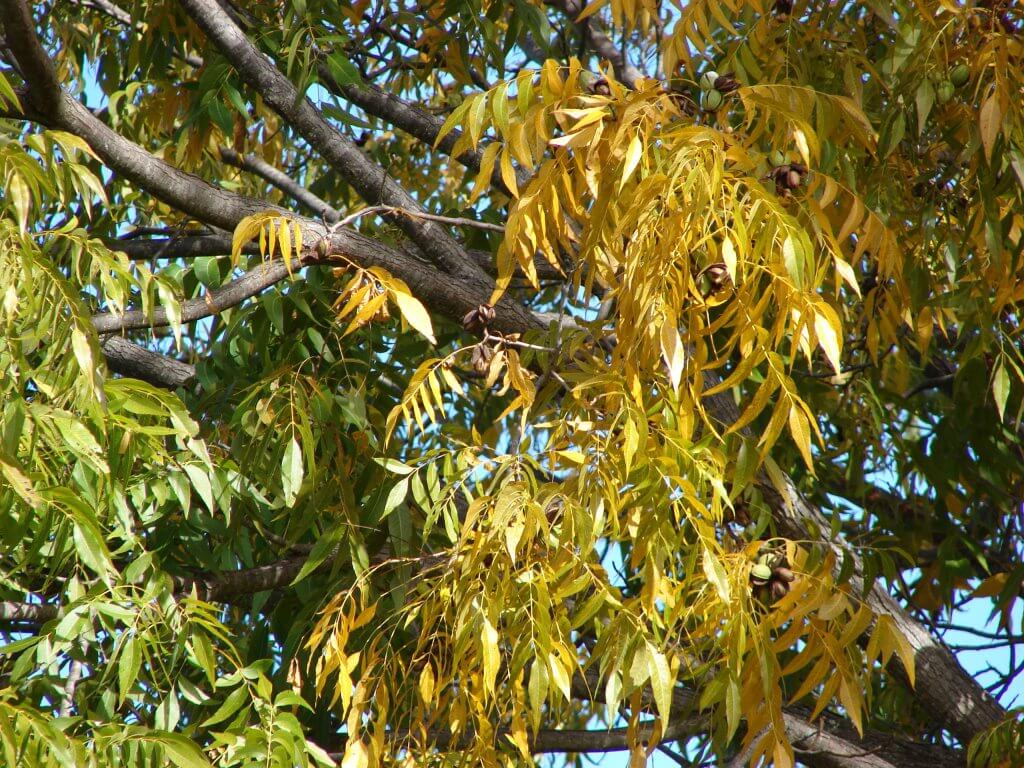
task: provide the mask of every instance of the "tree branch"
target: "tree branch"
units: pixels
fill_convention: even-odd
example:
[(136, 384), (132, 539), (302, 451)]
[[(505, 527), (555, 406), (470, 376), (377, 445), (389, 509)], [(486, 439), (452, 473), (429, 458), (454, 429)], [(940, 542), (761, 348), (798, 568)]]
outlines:
[(283, 191), (331, 224), (338, 222), (342, 216), (339, 211), (315, 194), (273, 166), (253, 154), (242, 155), (228, 147), (219, 147), (220, 158), (225, 162), (240, 169), (254, 173)]
[[(810, 711), (801, 706), (788, 706), (783, 708), (783, 721), (787, 736), (797, 751), (801, 761), (815, 768), (950, 768), (962, 768), (964, 761), (961, 754), (944, 746), (907, 741), (879, 732), (866, 730), (862, 738), (852, 724), (843, 719), (826, 714), (819, 715), (817, 723), (809, 722)], [(677, 686), (672, 692), (671, 721), (675, 723), (677, 718), (688, 726), (691, 735), (707, 729), (709, 716), (705, 713), (683, 718), (683, 713), (698, 711), (699, 694), (689, 689)], [(573, 698), (602, 701), (604, 687), (597, 669), (589, 669), (572, 681)], [(642, 692), (641, 704), (647, 710), (654, 709), (654, 698), (649, 688)]]
[[(286, 278), (289, 274), (305, 265), (300, 261), (289, 266), (280, 258), (256, 266), (238, 278), (221, 287), (207, 293), (203, 297), (184, 301), (180, 305), (182, 323), (187, 323), (216, 314), (260, 293), (268, 287)], [(123, 313), (105, 312), (94, 315), (92, 321), (95, 329), (102, 334), (147, 327), (166, 326), (171, 322), (164, 307), (157, 307), (150, 314), (140, 310), (130, 310)]]
[(36, 624), (41, 624), (56, 617), (59, 610), (57, 606), (46, 604), (24, 603), (8, 601), (1, 601), (0, 606), (0, 621), (7, 622), (22, 622)]
[(629, 63), (624, 53), (599, 26), (595, 17), (591, 17), (577, 24), (575, 20), (587, 3), (582, 0), (547, 0), (547, 4), (559, 9), (567, 15), (579, 29), (588, 48), (612, 65), (616, 78), (632, 88), (636, 88), (638, 81), (645, 76), (641, 71)]
[[(471, 309), (488, 300), (493, 289), (493, 280), (455, 243), (460, 263), (464, 257), (466, 266), (456, 276), (439, 274), (436, 269), (400, 251), (351, 230), (329, 231), (322, 221), (302, 218), (271, 204), (214, 187), (201, 178), (176, 169), (108, 128), (84, 107), (60, 89), (54, 78), (45, 77), (54, 70), (37, 40), (31, 20), (20, 0), (0, 0), (7, 37), (19, 40), (15, 55), (27, 59), (36, 75), (26, 98), (31, 99), (29, 119), (46, 122), (78, 135), (88, 143), (107, 166), (167, 204), (219, 229), (231, 231), (243, 217), (259, 212), (278, 211), (302, 224), (304, 257), (326, 238), (330, 254), (341, 254), (359, 266), (380, 266), (404, 280), (418, 297), (433, 310), (457, 320)], [(506, 295), (496, 307), (497, 317), (492, 328), (510, 334), (528, 328), (545, 328), (547, 322)], [(426, 228), (420, 232), (439, 232), (445, 240), (451, 240), (437, 225), (401, 216), (398, 221)], [(242, 39), (258, 68), (269, 67), (273, 81), (284, 78)], [(356, 148), (352, 148), (364, 164), (373, 167)], [(294, 94), (294, 87), (284, 79), (288, 92)], [(420, 210), (414, 202), (411, 206), (399, 206), (411, 210)], [(206, 4), (213, 0), (185, 0)], [(228, 18), (217, 8), (218, 19)], [(305, 101), (301, 103), (310, 110), (315, 109)]]
[(107, 361), (108, 368), (115, 373), (128, 377), (137, 378), (167, 389), (176, 389), (185, 385), (196, 376), (194, 366), (159, 354), (116, 336), (101, 340), (101, 346)]
[[(444, 122), (443, 119), (427, 113), (416, 106), (382, 90), (374, 85), (339, 84), (330, 73), (326, 65), (321, 63), (318, 67), (318, 77), (329, 91), (351, 102), (369, 114), (379, 118), (402, 130), (433, 148)], [(467, 150), (454, 159), (471, 170), (479, 171), (482, 158), (482, 150)], [(436, 148), (450, 155), (461, 133), (457, 130), (453, 130), (443, 137)], [(529, 171), (517, 166), (515, 170), (517, 185), (521, 188), (525, 187), (532, 177)], [(500, 168), (496, 167), (492, 174), (491, 185), (509, 195), (501, 176)]]
[[(411, 211), (422, 210), (416, 200), (329, 123), (312, 103), (259, 51), (215, 0), (179, 0), (187, 12), (249, 85), (279, 114), (370, 204), (381, 204)], [(450, 234), (435, 223), (398, 215), (394, 221), (424, 253), (450, 274), (483, 276)]]
[[(144, 240), (104, 239), (104, 244), (111, 250), (125, 253), (131, 260), (172, 259), (191, 259), (205, 256), (228, 255), (232, 250), (232, 239), (230, 234), (214, 234), (210, 235), (173, 236), (168, 238)], [(258, 244), (254, 242), (243, 246), (242, 251), (248, 255), (259, 255)]]

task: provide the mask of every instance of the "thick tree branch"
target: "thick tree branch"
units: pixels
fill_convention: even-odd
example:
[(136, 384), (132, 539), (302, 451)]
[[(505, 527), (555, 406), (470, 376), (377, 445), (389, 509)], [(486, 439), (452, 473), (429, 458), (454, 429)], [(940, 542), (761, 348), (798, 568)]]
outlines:
[[(131, 240), (119, 239), (105, 239), (104, 244), (111, 250), (125, 253), (131, 260), (174, 259), (190, 259), (207, 256), (229, 255), (232, 250), (232, 239), (230, 234), (211, 234), (209, 235), (191, 235), (173, 236), (168, 238)], [(258, 244), (254, 242), (243, 246), (243, 253), (250, 255), (259, 255)]]
[(0, 606), (0, 621), (7, 622), (20, 622), (36, 624), (44, 623), (56, 617), (59, 610), (57, 606), (46, 604), (25, 603), (8, 601), (1, 601)]
[[(943, 746), (909, 741), (867, 729), (862, 738), (849, 721), (824, 713), (814, 722), (809, 721), (810, 710), (799, 706), (788, 706), (783, 709), (783, 720), (785, 731), (801, 762), (816, 768), (962, 768), (965, 761), (961, 753)], [(709, 715), (693, 715), (685, 718), (684, 714), (698, 710), (699, 693), (677, 686), (672, 693), (671, 722), (680, 717), (691, 735), (708, 729)], [(592, 668), (571, 682), (574, 699), (604, 701), (604, 686), (598, 671)], [(655, 705), (651, 690), (643, 691), (641, 703), (645, 709), (652, 710)]]
[[(875, 582), (866, 596), (867, 605), (877, 614), (890, 616), (897, 628), (907, 639), (915, 654), (916, 697), (925, 710), (964, 743), (969, 743), (974, 736), (998, 722), (1005, 716), (1005, 711), (960, 665), (950, 650), (898, 604), (881, 583)], [(830, 529), (829, 521), (821, 511), (806, 500), (787, 476), (783, 488), (778, 490), (765, 474), (759, 478), (759, 487), (772, 509), (777, 531), (783, 536), (795, 540), (821, 541), (834, 549), (841, 563), (844, 554), (854, 558), (854, 573), (849, 582), (853, 594), (864, 594), (863, 563), (850, 547), (824, 539)], [(899, 659), (894, 656), (890, 663), (901, 670)]]
[[(306, 255), (327, 237), (330, 254), (341, 254), (360, 266), (380, 266), (404, 280), (422, 301), (436, 311), (456, 319), (488, 299), (493, 288), (493, 280), (466, 255), (466, 267), (456, 276), (439, 274), (436, 269), (402, 252), (347, 229), (329, 232), (323, 222), (299, 217), (270, 204), (214, 187), (202, 179), (174, 168), (111, 130), (59, 87), (54, 79), (45, 76), (52, 68), (37, 40), (29, 17), (18, 0), (0, 0), (7, 35), (20, 41), (15, 55), (28, 58), (39, 80), (30, 83), (31, 119), (40, 119), (82, 137), (109, 167), (169, 205), (213, 226), (230, 231), (243, 217), (259, 212), (275, 210), (300, 222), (303, 230), (303, 245)], [(546, 327), (543, 320), (506, 296), (498, 305), (498, 317), (492, 327), (503, 332)], [(398, 220), (436, 229), (438, 225), (401, 216)], [(409, 210), (419, 210), (415, 202)]]
[(100, 341), (110, 371), (125, 376), (140, 379), (161, 387), (172, 389), (184, 386), (195, 377), (195, 368), (191, 365), (159, 354), (116, 336)]
[[(327, 162), (370, 204), (381, 204), (412, 211), (422, 210), (416, 200), (381, 168), (364, 155), (354, 143), (335, 129), (312, 103), (259, 51), (215, 0), (179, 0), (192, 18), (250, 86), (325, 158)], [(450, 274), (483, 277), (461, 247), (444, 228), (435, 223), (399, 215), (393, 220), (423, 252)]]
[[(444, 123), (443, 119), (427, 113), (415, 106), (371, 84), (359, 85), (351, 84), (341, 85), (333, 77), (324, 63), (318, 67), (318, 77), (328, 90), (358, 106), (368, 114), (379, 118), (411, 135), (429, 146), (433, 146)], [(481, 150), (467, 150), (454, 159), (471, 170), (479, 172), (482, 155)], [(439, 142), (437, 148), (450, 155), (462, 132), (453, 129)], [(531, 173), (526, 169), (515, 167), (517, 185), (521, 188), (525, 187), (531, 179)], [(491, 182), (494, 187), (508, 193), (501, 176), (500, 168), (496, 167), (492, 174)]]

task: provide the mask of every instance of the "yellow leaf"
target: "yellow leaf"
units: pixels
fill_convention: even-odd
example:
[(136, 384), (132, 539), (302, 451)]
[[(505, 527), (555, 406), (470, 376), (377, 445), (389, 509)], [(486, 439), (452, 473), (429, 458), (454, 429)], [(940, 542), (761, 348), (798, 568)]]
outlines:
[(345, 752), (341, 764), (341, 768), (368, 768), (369, 762), (369, 757), (366, 747), (361, 740), (350, 738), (346, 746)]
[(508, 240), (504, 239), (499, 246), (496, 256), (497, 275), (495, 281), (495, 287), (488, 301), (491, 306), (496, 306), (508, 287), (514, 274), (516, 263), (515, 255), (508, 244)]
[(1001, 572), (988, 577), (977, 587), (973, 593), (973, 597), (993, 597), (1001, 593), (1007, 582), (1010, 574), (1006, 572)]
[(489, 190), (493, 172), (498, 153), (501, 148), (500, 142), (492, 142), (487, 145), (482, 155), (480, 165), (480, 169), (474, 180), (474, 185), (467, 204), (473, 204), (484, 192)]
[(811, 454), (810, 432), (806, 417), (796, 404), (792, 403), (789, 409), (789, 424), (790, 432), (809, 470), (813, 471), (813, 462)]
[(432, 704), (435, 685), (435, 677), (431, 663), (428, 660), (424, 665), (419, 678), (419, 683), (418, 687), (422, 702), (425, 704)]
[(807, 137), (804, 131), (800, 128), (793, 128), (793, 138), (804, 164), (810, 167), (811, 163), (810, 150), (808, 144)]
[(279, 238), (282, 257), (285, 263), (287, 271), (292, 275), (292, 245), (291, 232), (288, 221), (282, 217), (279, 224)]
[(6, 480), (8, 486), (14, 490), (21, 499), (35, 509), (42, 503), (42, 499), (34, 489), (30, 480), (21, 470), (13, 458), (8, 460), (0, 453), (0, 472)]
[(675, 679), (666, 656), (652, 645), (648, 644), (647, 663), (656, 705), (662, 722), (662, 727), (666, 726), (669, 721), (672, 697), (672, 690), (674, 686)]
[(731, 598), (730, 587), (727, 574), (721, 562), (706, 546), (703, 553), (703, 567), (704, 573), (709, 582), (714, 586), (722, 602), (726, 603), (730, 602)]
[(685, 363), (685, 356), (684, 347), (679, 337), (674, 316), (666, 319), (661, 328), (660, 338), (662, 356), (668, 369), (669, 377), (674, 391), (678, 391)]
[(854, 291), (858, 297), (861, 296), (860, 286), (855, 273), (850, 264), (837, 256), (834, 256), (834, 265), (837, 272), (844, 282), (846, 282)]
[(582, 10), (575, 20), (577, 24), (583, 21), (599, 11), (606, 4), (607, 0), (591, 0)]
[(623, 164), (623, 171), (619, 183), (618, 188), (620, 192), (636, 169), (643, 154), (643, 146), (639, 135), (634, 135), (627, 149)]
[(838, 316), (832, 307), (823, 303), (817, 305), (814, 319), (815, 332), (819, 345), (824, 352), (833, 368), (838, 375), (841, 371), (841, 326)]
[(980, 133), (986, 161), (990, 162), (995, 141), (1001, 127), (1002, 117), (1002, 109), (998, 97), (998, 91), (993, 91), (980, 109), (979, 123)]
[(245, 244), (257, 236), (261, 235), (261, 251), (263, 251), (262, 240), (264, 225), (277, 219), (279, 214), (272, 211), (265, 211), (245, 217), (236, 225), (232, 238), (232, 263), (236, 265), (241, 255), (241, 251)]
[(627, 419), (623, 429), (623, 444), (622, 451), (625, 473), (629, 474), (632, 464), (639, 442), (639, 435), (635, 424), (632, 419)]
[(892, 639), (894, 647), (902, 662), (910, 684), (912, 688), (916, 686), (915, 652), (907, 638), (894, 623), (889, 628), (889, 634)]
[(484, 617), (481, 638), (483, 654), (483, 673), (485, 690), (491, 694), (495, 693), (495, 683), (500, 661), (500, 652), (498, 646), (498, 633), (487, 617)]
[(507, 151), (503, 151), (500, 157), (500, 169), (502, 180), (506, 187), (514, 198), (519, 196), (516, 175), (511, 160), (511, 154)]
[(392, 277), (387, 286), (404, 320), (433, 344), (437, 343), (433, 332), (431, 319), (423, 304), (411, 294), (406, 283), (400, 279)]
[(571, 696), (570, 681), (569, 677), (557, 656), (552, 651), (548, 658), (548, 666), (550, 673), (550, 679), (556, 686), (568, 702)]
[(859, 734), (863, 737), (862, 709), (863, 711), (863, 697), (859, 689), (855, 686), (850, 686), (848, 679), (842, 678), (839, 685), (839, 699), (847, 714), (853, 722)]
[(729, 276), (734, 286), (737, 282), (737, 257), (735, 247), (730, 237), (726, 236), (722, 244), (721, 251), (722, 259), (726, 267)]

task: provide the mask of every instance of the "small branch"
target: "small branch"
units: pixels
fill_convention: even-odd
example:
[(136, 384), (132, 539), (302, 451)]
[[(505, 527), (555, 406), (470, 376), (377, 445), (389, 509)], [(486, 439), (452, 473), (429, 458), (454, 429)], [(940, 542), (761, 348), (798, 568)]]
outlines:
[[(68, 676), (64, 688), (64, 697), (59, 712), (59, 717), (68, 717), (72, 711), (75, 691), (82, 674), (84, 667), (84, 662), (77, 659), (72, 659), (69, 670)], [(86, 639), (81, 642), (81, 652), (84, 657), (87, 653), (90, 645)]]
[[(266, 103), (293, 127), (362, 198), (372, 205), (381, 204), (407, 210), (420, 210), (418, 202), (382, 168), (365, 155), (352, 141), (330, 124), (312, 103), (253, 43), (215, 0), (179, 0), (187, 13), (236, 70), (244, 81), (263, 97)], [(408, 216), (396, 216), (396, 223), (427, 256), (450, 275), (485, 278), (461, 247), (447, 231), (429, 221), (423, 222)]]
[[(214, 315), (260, 293), (268, 287), (284, 279), (307, 263), (296, 259), (290, 267), (281, 258), (254, 267), (240, 277), (221, 287), (207, 293), (203, 297), (180, 302), (181, 323), (186, 323)], [(130, 310), (123, 313), (105, 312), (94, 315), (92, 321), (95, 328), (100, 334), (143, 328), (154, 328), (170, 324), (170, 319), (164, 307), (158, 307), (148, 314), (142, 310)]]
[(378, 205), (366, 208), (349, 215), (337, 223), (338, 227), (348, 226), (358, 219), (366, 215), (386, 213), (398, 216), (406, 216), (460, 226), (466, 226), (501, 233), (505, 233), (505, 228), (500, 225), (462, 217), (453, 217), (431, 214), (424, 212), (383, 205)]
[(241, 155), (229, 147), (219, 147), (220, 158), (225, 162), (240, 169), (254, 173), (283, 191), (321, 217), (329, 224), (335, 224), (341, 217), (340, 212), (318, 196), (270, 164), (252, 154)]
[[(230, 255), (232, 248), (232, 239), (230, 234), (212, 234), (208, 235), (180, 236), (176, 235), (169, 238), (146, 240), (104, 239), (104, 244), (111, 250), (125, 253), (131, 260), (176, 259), (191, 259), (206, 256)], [(255, 255), (259, 253), (258, 245), (254, 242), (244, 245), (242, 251), (248, 255)]]
[(953, 381), (955, 377), (955, 373), (949, 373), (937, 377), (926, 379), (915, 386), (902, 395), (903, 399), (908, 399), (924, 391), (931, 389), (940, 388), (948, 384)]
[[(631, 88), (636, 88), (638, 81), (645, 76), (641, 71), (629, 63), (625, 54), (605, 32), (599, 28), (596, 17), (591, 17), (576, 25), (580, 30), (586, 44), (595, 54), (611, 63), (617, 78)], [(547, 0), (547, 4), (559, 9), (575, 23), (575, 19), (583, 10), (585, 3), (580, 0)]]

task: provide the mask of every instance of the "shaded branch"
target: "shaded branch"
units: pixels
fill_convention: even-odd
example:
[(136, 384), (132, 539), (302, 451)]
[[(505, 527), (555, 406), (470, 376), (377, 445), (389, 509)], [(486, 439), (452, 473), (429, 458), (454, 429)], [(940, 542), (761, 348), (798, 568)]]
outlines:
[[(826, 714), (819, 715), (817, 724), (809, 721), (810, 711), (800, 706), (783, 707), (783, 721), (786, 734), (802, 762), (815, 768), (940, 768), (962, 768), (964, 760), (960, 753), (944, 746), (908, 741), (881, 732), (866, 730), (862, 738), (850, 721)], [(690, 689), (677, 686), (672, 693), (670, 722), (677, 722), (689, 729), (690, 736), (710, 728), (710, 714), (704, 713), (686, 717), (682, 714), (698, 711), (699, 694)], [(572, 680), (572, 694), (575, 699), (604, 701), (604, 686), (597, 669), (589, 669)], [(654, 711), (655, 704), (652, 692), (648, 687), (641, 693), (641, 704), (646, 711)]]
[(0, 601), (0, 621), (7, 622), (21, 622), (33, 624), (41, 624), (54, 618), (58, 615), (59, 607), (48, 604), (41, 604), (6, 601)]
[(140, 379), (164, 388), (173, 389), (187, 385), (195, 376), (195, 367), (144, 348), (125, 339), (115, 336), (101, 341), (101, 346), (107, 361), (108, 368), (115, 373), (125, 376)]
[[(104, 239), (104, 244), (111, 250), (125, 253), (131, 260), (174, 259), (189, 259), (207, 256), (229, 255), (232, 250), (232, 239), (230, 234), (214, 234), (210, 235), (176, 236), (168, 238), (140, 240)], [(258, 244), (251, 242), (242, 247), (242, 252), (248, 255), (259, 255)]]

